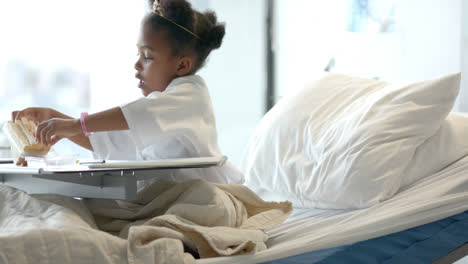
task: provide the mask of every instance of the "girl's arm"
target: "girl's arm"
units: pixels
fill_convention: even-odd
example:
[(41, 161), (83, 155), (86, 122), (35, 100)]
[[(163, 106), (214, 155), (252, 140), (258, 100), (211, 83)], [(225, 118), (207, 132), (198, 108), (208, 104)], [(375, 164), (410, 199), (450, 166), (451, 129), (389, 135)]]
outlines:
[[(93, 151), (89, 138), (84, 135), (81, 124), (80, 119), (73, 119), (63, 115), (63, 118), (54, 118), (43, 122), (38, 125), (36, 133), (36, 136), (39, 142), (53, 145), (62, 138), (67, 138), (79, 145), (89, 150)], [(89, 115), (84, 120), (85, 125), (88, 132), (94, 132), (118, 130), (127, 130), (129, 127), (119, 106), (111, 109)]]
[[(88, 132), (96, 132), (114, 130), (126, 130), (129, 128), (127, 123), (119, 106), (111, 109), (100, 112), (93, 114), (87, 116), (84, 121)], [(82, 133), (75, 136), (68, 137), (68, 139), (81, 146), (93, 152), (92, 146), (88, 137), (87, 137)], [(80, 124), (80, 130), (81, 128), (81, 122)]]
[(118, 130), (125, 130), (129, 129), (128, 125), (122, 112), (120, 107), (115, 107), (104, 111), (89, 115), (85, 119), (85, 124), (88, 131), (91, 132), (109, 131)]
[[(77, 136), (72, 136), (68, 137), (68, 139), (78, 145), (91, 151), (93, 151), (92, 145), (91, 144), (89, 138), (83, 135), (75, 135)], [(73, 120), (73, 118), (62, 113), (58, 113), (62, 116), (59, 116), (59, 118)], [(56, 143), (56, 142), (61, 139), (58, 136), (56, 140), (54, 143)]]
[(91, 151), (94, 151), (90, 142), (89, 138), (83, 135), (80, 135), (76, 136), (72, 136), (68, 137), (68, 139), (78, 145)]

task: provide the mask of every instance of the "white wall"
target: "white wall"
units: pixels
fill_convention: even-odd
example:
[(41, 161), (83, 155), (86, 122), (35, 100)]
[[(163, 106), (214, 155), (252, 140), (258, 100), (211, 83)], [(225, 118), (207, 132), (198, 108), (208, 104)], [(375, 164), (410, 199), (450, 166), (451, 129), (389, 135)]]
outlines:
[(204, 0), (199, 2), (192, 0), (193, 6), (202, 8), (207, 7), (215, 11), (219, 20), (226, 22), (226, 34), (220, 49), (212, 52), (206, 65), (199, 73), (206, 81), (210, 91), (217, 121), (220, 148), (230, 161), (238, 165), (241, 159), (248, 140), (258, 122), (264, 114), (265, 80), (266, 73), (265, 58), (265, 1), (261, 0), (212, 1)]
[(464, 0), (460, 0), (461, 2), (460, 14), (461, 18), (461, 42), (460, 51), (462, 78), (462, 82), (460, 94), (457, 101), (456, 110), (459, 111), (468, 112), (468, 1)]
[(341, 0), (318, 1), (302, 0), (276, 0), (275, 5), (275, 22), (274, 49), (277, 61), (276, 62), (275, 78), (277, 93), (276, 92), (277, 99), (287, 94), (303, 87), (305, 83), (314, 78), (327, 65), (328, 61), (335, 53), (341, 42), (341, 34), (344, 27), (345, 5), (345, 1)]
[(461, 14), (460, 10), (461, 4), (461, 0), (413, 0), (409, 1), (405, 0), (399, 0), (397, 3), (397, 9), (396, 18), (398, 22), (397, 32), (401, 47), (400, 56), (400, 63), (394, 68), (396, 78), (404, 80), (420, 80), (460, 71), (461, 63), (460, 50)]
[(455, 110), (468, 111), (468, 84), (467, 80), (468, 70), (468, 0), (395, 0), (395, 31), (390, 33), (355, 33), (345, 32), (344, 18), (347, 14), (347, 0), (316, 1), (299, 0), (277, 1), (279, 7), (277, 13), (279, 21), (277, 27), (276, 45), (279, 61), (276, 71), (280, 97), (301, 87), (327, 65), (327, 59), (336, 56), (336, 66), (333, 71), (365, 77), (377, 78), (389, 81), (415, 81), (432, 78), (455, 72), (464, 71), (462, 90)]

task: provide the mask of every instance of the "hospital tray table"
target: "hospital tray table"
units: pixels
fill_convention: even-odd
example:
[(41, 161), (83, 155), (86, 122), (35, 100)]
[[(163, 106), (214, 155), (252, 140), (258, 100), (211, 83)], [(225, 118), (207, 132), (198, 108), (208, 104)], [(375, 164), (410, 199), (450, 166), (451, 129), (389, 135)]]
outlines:
[(137, 181), (157, 177), (165, 170), (174, 169), (200, 168), (214, 166), (222, 166), (226, 160), (225, 156), (221, 157), (208, 157), (179, 159), (152, 161), (106, 161), (106, 163), (86, 166), (77, 164), (72, 166), (50, 167), (44, 166), (22, 167), (15, 166), (11, 164), (0, 164), (0, 184), (5, 184), (25, 191), (28, 193), (54, 193), (73, 197), (115, 199), (124, 200), (132, 200), (136, 199), (137, 187)]

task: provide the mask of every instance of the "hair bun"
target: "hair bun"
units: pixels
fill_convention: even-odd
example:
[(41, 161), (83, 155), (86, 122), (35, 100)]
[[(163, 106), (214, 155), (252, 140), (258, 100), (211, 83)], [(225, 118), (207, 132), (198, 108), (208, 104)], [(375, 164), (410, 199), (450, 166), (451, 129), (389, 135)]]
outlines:
[(211, 11), (207, 11), (202, 14), (208, 21), (209, 27), (206, 31), (202, 32), (199, 33), (201, 39), (202, 45), (211, 50), (219, 48), (225, 35), (225, 24), (223, 23), (219, 23), (217, 22), (217, 18), (215, 13)]

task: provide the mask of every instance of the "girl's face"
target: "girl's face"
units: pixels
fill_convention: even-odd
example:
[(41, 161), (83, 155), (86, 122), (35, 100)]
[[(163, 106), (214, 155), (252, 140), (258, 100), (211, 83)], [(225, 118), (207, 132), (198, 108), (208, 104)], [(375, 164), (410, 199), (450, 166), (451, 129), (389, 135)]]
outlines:
[(178, 71), (180, 67), (180, 60), (177, 56), (173, 56), (171, 47), (166, 39), (166, 31), (154, 31), (147, 25), (143, 25), (141, 29), (137, 44), (138, 50), (138, 59), (135, 65), (136, 72), (135, 77), (139, 80), (138, 87), (141, 88), (142, 92), (145, 97), (155, 91), (163, 92), (171, 81), (178, 76)]

